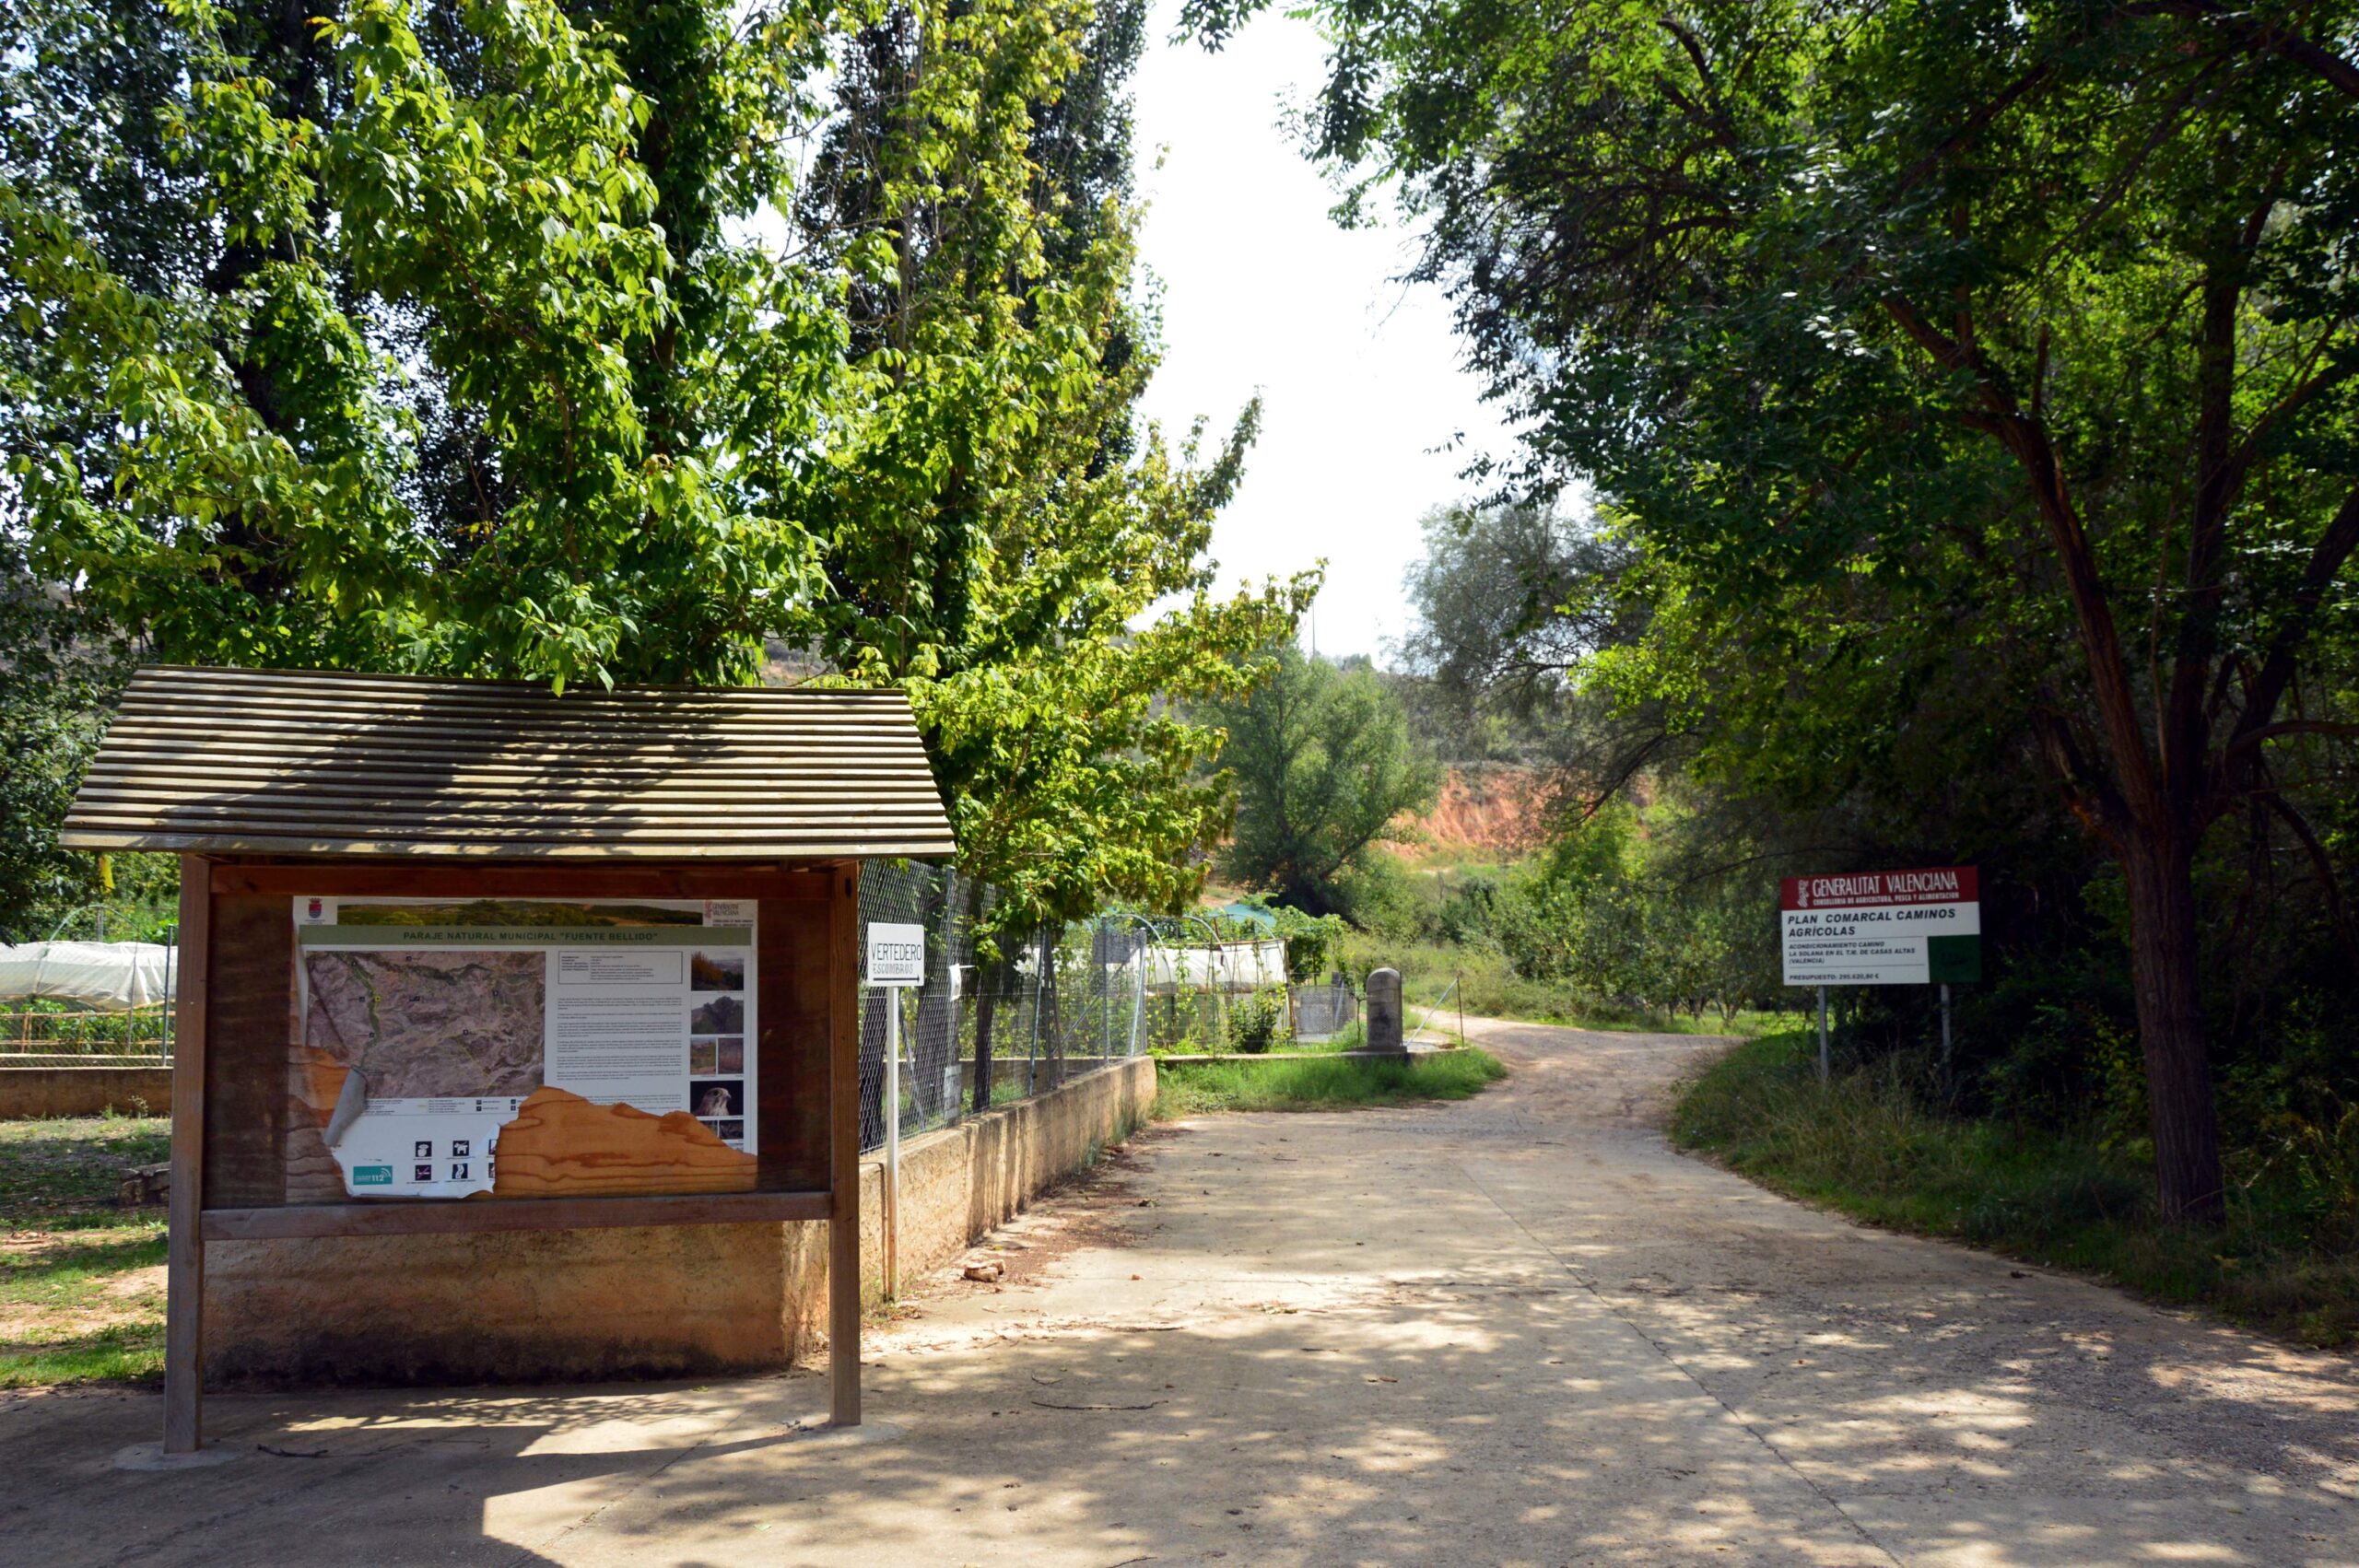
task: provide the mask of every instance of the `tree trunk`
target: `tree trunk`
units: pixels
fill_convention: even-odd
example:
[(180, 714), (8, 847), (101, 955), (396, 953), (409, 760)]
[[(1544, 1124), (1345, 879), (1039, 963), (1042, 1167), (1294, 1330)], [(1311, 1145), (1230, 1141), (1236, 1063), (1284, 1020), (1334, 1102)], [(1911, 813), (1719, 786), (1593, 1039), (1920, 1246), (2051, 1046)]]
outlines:
[[(972, 1111), (979, 1115), (990, 1110), (992, 1103), (992, 1036), (999, 983), (1006, 971), (1003, 963), (984, 964), (980, 954), (975, 954), (977, 992), (973, 1084), (970, 1092)], [(971, 877), (966, 880), (962, 919), (971, 949), (984, 907), (984, 883)]]
[(978, 1115), (989, 1111), (992, 1102), (992, 1035), (996, 999), (997, 965), (992, 965), (993, 973), (986, 975), (979, 969), (979, 993), (976, 1000), (975, 1066), (971, 1102), (972, 1111)]
[(2224, 1212), (2222, 1167), (2206, 1041), (2200, 1002), (2197, 931), (2189, 836), (2174, 836), (2162, 845), (2142, 842), (2143, 833), (2126, 836), (2122, 860), (2130, 899), (2132, 977), (2149, 1097), (2162, 1213), (2169, 1222), (2215, 1222)]
[(1044, 927), (1039, 948), (1042, 977), (1039, 1007), (1048, 1063), (1048, 1085), (1051, 1090), (1062, 1085), (1064, 1059), (1056, 960), (1062, 927)]
[(948, 917), (951, 895), (947, 873), (927, 876), (927, 891), (920, 904), (921, 926), (926, 932), (925, 985), (921, 989), (914, 1036), (909, 1052), (914, 1096), (921, 1120), (930, 1122), (938, 1115), (945, 1125), (956, 1118), (958, 1087), (955, 1077), (956, 1009), (950, 991), (953, 925)]

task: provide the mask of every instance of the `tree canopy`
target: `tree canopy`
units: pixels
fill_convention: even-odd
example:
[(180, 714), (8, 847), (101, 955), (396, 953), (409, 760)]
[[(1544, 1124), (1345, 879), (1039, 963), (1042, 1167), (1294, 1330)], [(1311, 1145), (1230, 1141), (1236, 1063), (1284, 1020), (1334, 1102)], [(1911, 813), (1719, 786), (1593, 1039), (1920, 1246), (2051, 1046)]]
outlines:
[(1198, 773), (1217, 737), (1169, 706), (1251, 681), (1251, 650), (1286, 635), (1316, 577), (1215, 598), (1205, 547), (1256, 428), (1250, 405), (1224, 439), (1168, 441), (1135, 413), (1156, 358), (1156, 322), (1136, 280), (1125, 79), (1144, 34), (1137, 1), (835, 6), (831, 0), (351, 3), (319, 16), (237, 0), (37, 0), (14, 11), (0, 69), (0, 439), (9, 469), (0, 521), (22, 543), (10, 604), (70, 603), (96, 632), (163, 660), (526, 675), (553, 683), (754, 680), (775, 644), (815, 652), (838, 680), (909, 689), (975, 872), (1003, 885), (1009, 921), (1073, 914), (1110, 895), (1166, 905), (1192, 892), (1226, 798)]
[[(1989, 713), (2020, 720), (2061, 801), (2115, 858), (2128, 892), (2130, 950), (2165, 1210), (2212, 1214), (2222, 1195), (2198, 957), (2196, 860), (2219, 820), (2263, 805), (2297, 842), (2318, 842), (2287, 778), (2330, 765), (2353, 726), (2349, 671), (2352, 552), (2359, 543), (2359, 324), (2348, 295), (2359, 218), (2359, 71), (2344, 53), (2359, 22), (2350, 4), (1827, 4), (1793, 0), (1642, 9), (1590, 0), (1543, 14), (1497, 0), (1461, 0), (1415, 12), (1334, 0), (1314, 7), (1332, 41), (1332, 74), (1314, 119), (1317, 147), (1348, 181), (1345, 212), (1388, 184), (1427, 226), (1419, 274), (1452, 290), (1471, 358), (1532, 432), (1509, 482), (1545, 490), (1576, 476), (1595, 482), (1644, 564), (1656, 633), (1614, 673), (1628, 689), (1724, 715), (1706, 763), (1792, 780), (1896, 755), (1927, 683), (1970, 681)], [(1194, 18), (1216, 36), (1239, 11), (1214, 4)]]
[(830, 127), (801, 216), (853, 270), (851, 361), (872, 382), (873, 407), (814, 482), (827, 517), (826, 587), (808, 615), (818, 646), (852, 683), (898, 683), (910, 690), (970, 871), (1001, 890), (989, 930), (1081, 917), (1109, 895), (1160, 908), (1182, 905), (1203, 882), (1202, 850), (1226, 830), (1230, 802), (1201, 771), (1219, 736), (1174, 705), (1243, 689), (1262, 670), (1253, 652), (1288, 635), (1317, 576), (1216, 599), (1207, 556), (1213, 516), (1234, 491), (1259, 415), (1251, 405), (1199, 467), (1200, 427), (1176, 453), (1134, 411), (1159, 358), (1155, 322), (1133, 291), (1137, 216), (1129, 181), (1127, 76), (1142, 40), (1136, 7), (1010, 4), (890, 11), (853, 38), (839, 91), (848, 111)]
[(1316, 916), (1344, 910), (1348, 901), (1342, 880), (1372, 845), (1391, 836), (1396, 817), (1432, 805), (1440, 778), (1438, 764), (1413, 742), (1401, 708), (1365, 661), (1348, 670), (1305, 653), (1289, 642), (1277, 651), (1274, 669), (1263, 683), (1206, 710), (1226, 734), (1217, 759), (1238, 790), (1234, 836), (1219, 855), (1224, 874)]

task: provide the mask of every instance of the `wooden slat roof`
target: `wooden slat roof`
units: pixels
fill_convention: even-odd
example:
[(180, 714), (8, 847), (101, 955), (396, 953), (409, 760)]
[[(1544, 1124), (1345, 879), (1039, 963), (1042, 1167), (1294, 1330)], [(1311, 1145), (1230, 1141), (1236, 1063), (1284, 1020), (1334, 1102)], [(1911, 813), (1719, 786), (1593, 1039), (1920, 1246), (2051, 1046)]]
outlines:
[(245, 853), (753, 860), (950, 855), (951, 829), (906, 700), (901, 693), (636, 686), (554, 696), (544, 684), (158, 666), (137, 671), (65, 822), (60, 841), (67, 848)]

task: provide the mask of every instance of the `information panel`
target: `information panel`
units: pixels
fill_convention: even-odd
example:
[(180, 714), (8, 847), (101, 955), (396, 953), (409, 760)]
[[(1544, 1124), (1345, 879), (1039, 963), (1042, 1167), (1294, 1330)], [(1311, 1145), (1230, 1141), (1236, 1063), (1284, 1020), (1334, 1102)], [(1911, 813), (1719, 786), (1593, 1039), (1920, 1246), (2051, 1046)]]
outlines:
[[(315, 1130), (352, 1196), (456, 1198), (512, 1188), (499, 1169), (500, 1135), (512, 1124), (549, 1129), (541, 1140), (557, 1164), (635, 1160), (658, 1183), (664, 1168), (686, 1167), (711, 1187), (757, 1152), (756, 907), (752, 902), (497, 900), (433, 903), (300, 896), (295, 900), (301, 1030), (296, 1087), (322, 1122), (292, 1129), (292, 1142)], [(289, 1169), (300, 1165), (303, 1148), (290, 1146)]]
[(1781, 940), (1785, 984), (1796, 987), (1922, 984), (1978, 981), (1981, 977), (1978, 880), (1973, 866), (1786, 878), (1781, 884)]

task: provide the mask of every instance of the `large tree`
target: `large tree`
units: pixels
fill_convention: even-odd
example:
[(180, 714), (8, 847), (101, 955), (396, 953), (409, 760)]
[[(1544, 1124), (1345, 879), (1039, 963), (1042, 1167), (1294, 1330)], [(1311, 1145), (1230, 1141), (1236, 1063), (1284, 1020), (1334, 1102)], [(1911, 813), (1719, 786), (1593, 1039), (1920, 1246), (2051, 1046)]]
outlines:
[(29, 544), (14, 603), (70, 584), (79, 611), (167, 659), (433, 669), (582, 679), (750, 680), (771, 634), (819, 649), (841, 679), (910, 690), (974, 873), (1002, 886), (1001, 924), (1073, 916), (1113, 894), (1166, 905), (1189, 896), (1227, 802), (1198, 771), (1217, 738), (1168, 704), (1250, 679), (1249, 650), (1287, 634), (1309, 580), (1217, 599), (1205, 554), (1213, 512), (1237, 483), (1254, 410), (1197, 462), (1192, 434), (1176, 453), (1134, 411), (1156, 359), (1154, 322), (1136, 291), (1126, 78), (1143, 36), (1139, 0), (844, 6), (828, 0), (352, 3), (325, 16), (251, 1), (31, 0), (0, 52), (0, 372), (7, 377), (6, 521)]
[[(2277, 760), (2290, 739), (2351, 731), (2347, 700), (2305, 682), (2318, 640), (2345, 611), (2359, 527), (2359, 315), (2352, 305), (2359, 144), (2359, 5), (2299, 0), (2232, 7), (2201, 0), (1841, 4), (1782, 0), (1646, 8), (1585, 0), (1545, 13), (1498, 0), (1458, 0), (1409, 14), (1356, 0), (1330, 0), (1335, 67), (1318, 118), (1320, 151), (1366, 178), (1392, 180), (1430, 224), (1422, 273), (1454, 290), (1473, 358), (1532, 427), (1527, 480), (1595, 479), (1689, 614), (1759, 671), (1812, 641), (1812, 619), (1858, 581), (1899, 591), (1919, 632), (1990, 640), (1994, 702), (2021, 696), (2061, 797), (2120, 866), (2163, 1207), (2173, 1217), (2217, 1213), (2223, 1187), (2198, 968), (2195, 859), (2210, 826), (2250, 801), (2290, 813)], [(1917, 659), (1930, 649), (1902, 635), (1852, 657)]]
[(1220, 853), (1225, 874), (1315, 915), (1345, 911), (1345, 875), (1374, 845), (1391, 836), (1396, 817), (1431, 806), (1440, 782), (1440, 766), (1412, 740), (1402, 708), (1365, 661), (1349, 669), (1304, 654), (1291, 642), (1279, 649), (1274, 668), (1260, 685), (1208, 709), (1226, 733), (1218, 763), (1236, 782), (1238, 803), (1233, 837)]
[[(814, 246), (849, 278), (850, 357), (864, 415), (812, 475), (813, 516), (823, 520), (823, 588), (792, 619), (845, 681), (908, 691), (959, 840), (965, 920), (985, 965), (1011, 962), (1019, 940), (1122, 899), (1162, 908), (1184, 905), (1204, 880), (1203, 853), (1226, 824), (1227, 796), (1199, 772), (1218, 737), (1172, 704), (1250, 682), (1250, 651), (1290, 632), (1313, 579), (1217, 599), (1206, 554), (1214, 514), (1234, 490), (1259, 413), (1251, 405), (1200, 466), (1195, 431), (1177, 456), (1135, 411), (1159, 357), (1153, 318), (1136, 291), (1127, 81), (1143, 39), (1141, 0), (909, 2), (884, 6), (837, 49), (834, 114), (793, 215)], [(995, 984), (979, 992), (974, 1103), (988, 1106)], [(951, 1006), (947, 983), (931, 988), (929, 1006)]]
[(29, 568), (165, 657), (237, 662), (428, 667), (589, 678), (745, 678), (781, 604), (808, 589), (816, 559), (795, 486), (845, 412), (839, 318), (826, 275), (729, 240), (724, 225), (782, 195), (799, 80), (822, 65), (812, 38), (828, 11), (757, 10), (734, 23), (698, 6), (586, 7), (579, 19), (547, 1), (428, 8), (363, 0), (322, 18), (283, 5), (41, 0), (12, 11), (0, 85), (0, 313), (4, 313), (9, 522), (30, 541)]
[(1242, 688), (1259, 671), (1251, 652), (1288, 635), (1315, 578), (1220, 598), (1206, 555), (1213, 516), (1237, 486), (1259, 411), (1250, 406), (1220, 446), (1197, 462), (1197, 432), (1176, 453), (1135, 409), (1159, 358), (1155, 322), (1134, 288), (1136, 209), (1130, 197), (1127, 76), (1142, 39), (1136, 4), (897, 4), (847, 41), (839, 72), (839, 107), (797, 217), (853, 276), (851, 355), (871, 412), (813, 481), (827, 518), (826, 589), (808, 616), (816, 641), (849, 681), (902, 685), (910, 694), (960, 838), (962, 869), (999, 888), (984, 939), (1084, 916), (1114, 896), (1164, 908), (1186, 903), (1205, 874), (1201, 854), (1226, 825), (1227, 796), (1200, 772), (1219, 737), (1174, 703)]

